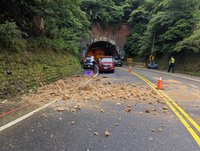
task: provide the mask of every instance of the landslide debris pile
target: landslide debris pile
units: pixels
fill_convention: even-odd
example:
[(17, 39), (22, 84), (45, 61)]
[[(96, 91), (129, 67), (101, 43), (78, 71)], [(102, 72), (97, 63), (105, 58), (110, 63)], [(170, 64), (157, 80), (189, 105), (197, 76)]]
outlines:
[(37, 104), (46, 102), (54, 100), (72, 100), (81, 102), (82, 101), (94, 100), (98, 101), (102, 101), (111, 100), (119, 102), (120, 101), (129, 101), (134, 100), (138, 102), (143, 101), (150, 102), (155, 101), (160, 102), (156, 93), (152, 91), (149, 87), (136, 84), (130, 82), (124, 83), (115, 83), (105, 78), (94, 78), (91, 82), (87, 83), (87, 81), (91, 79), (90, 78), (85, 76), (79, 76), (75, 77), (69, 78), (62, 80), (60, 80), (56, 82), (39, 88), (37, 92), (35, 93), (30, 93), (29, 95), (25, 96), (22, 97), (23, 100), (30, 101)]

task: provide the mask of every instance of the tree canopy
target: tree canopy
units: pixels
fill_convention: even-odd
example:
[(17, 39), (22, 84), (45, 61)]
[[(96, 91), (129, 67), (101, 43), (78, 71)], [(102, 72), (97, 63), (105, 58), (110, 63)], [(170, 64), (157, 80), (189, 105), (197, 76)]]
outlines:
[(21, 50), (27, 47), (32, 48), (44, 48), (69, 51), (77, 54), (79, 50), (79, 43), (80, 37), (88, 37), (91, 24), (99, 22), (103, 27), (112, 26), (119, 26), (125, 23), (130, 25), (133, 31), (126, 42), (125, 49), (130, 55), (140, 55), (145, 56), (151, 54), (170, 53), (168, 52), (175, 51), (179, 52), (182, 51), (187, 50), (195, 52), (199, 52), (199, 47), (200, 43), (199, 39), (200, 35), (200, 0), (28, 0), (1, 0), (0, 5), (0, 47), (3, 48), (15, 50)]
[[(79, 41), (80, 37), (87, 37), (89, 33), (89, 29), (90, 23), (88, 20), (85, 12), (81, 10), (80, 6), (81, 2), (80, 0), (28, 0), (2, 0), (0, 3), (0, 43), (2, 47), (14, 50), (13, 48), (20, 50), (27, 46), (25, 42), (31, 39), (32, 41), (28, 44), (34, 44), (28, 47), (44, 47), (50, 49), (70, 51), (74, 53), (78, 53), (79, 45)], [(5, 33), (7, 29), (4, 27), (8, 27), (12, 28), (6, 37), (14, 37), (12, 38), (5, 38), (4, 31)], [(20, 41), (21, 38), (24, 38), (23, 41)]]
[(195, 46), (194, 42), (195, 44), (199, 40), (193, 41), (195, 36), (197, 39), (197, 35), (198, 29), (196, 29), (199, 22), (198, 13), (199, 15), (199, 8), (200, 2), (197, 0), (175, 0), (177, 1), (171, 0), (153, 0), (151, 1), (144, 1), (136, 8), (132, 11), (130, 15), (129, 22), (132, 25), (133, 31), (132, 35), (129, 38), (126, 44), (126, 49), (130, 54), (135, 55), (146, 55), (153, 54), (168, 53), (172, 51), (193, 50), (197, 52), (199, 50), (196, 46), (193, 49), (191, 45)]

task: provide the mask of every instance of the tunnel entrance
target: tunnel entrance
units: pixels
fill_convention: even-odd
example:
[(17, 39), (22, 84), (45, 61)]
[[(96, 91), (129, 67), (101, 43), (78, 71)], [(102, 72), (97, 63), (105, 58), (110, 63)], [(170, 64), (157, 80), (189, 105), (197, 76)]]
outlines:
[(119, 55), (117, 51), (116, 46), (107, 41), (97, 41), (99, 42), (95, 42), (91, 44), (88, 48), (86, 55), (87, 56), (94, 56), (95, 59), (97, 59), (101, 56), (113, 56), (114, 58), (119, 57)]

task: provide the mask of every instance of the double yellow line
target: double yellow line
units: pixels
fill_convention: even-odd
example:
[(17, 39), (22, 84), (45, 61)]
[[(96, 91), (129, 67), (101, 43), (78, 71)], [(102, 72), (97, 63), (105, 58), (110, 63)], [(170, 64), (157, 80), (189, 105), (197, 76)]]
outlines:
[[(147, 79), (144, 77), (134, 72), (131, 72), (131, 74), (132, 74), (139, 78), (148, 84), (160, 97), (164, 99), (166, 103), (172, 110), (178, 118), (188, 131), (194, 139), (199, 146), (200, 146), (200, 138), (198, 134), (197, 133), (200, 133), (200, 127), (186, 112), (173, 100), (168, 96), (161, 90), (157, 90), (155, 85)], [(196, 132), (195, 131), (196, 128)]]

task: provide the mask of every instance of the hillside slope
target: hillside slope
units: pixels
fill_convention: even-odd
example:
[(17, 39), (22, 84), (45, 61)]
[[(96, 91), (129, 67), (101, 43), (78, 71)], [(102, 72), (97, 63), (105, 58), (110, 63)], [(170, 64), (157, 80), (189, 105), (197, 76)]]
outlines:
[(44, 84), (44, 83), (48, 83), (64, 77), (73, 75), (80, 72), (82, 70), (78, 59), (72, 55), (65, 53), (50, 51), (41, 51), (39, 52), (27, 51), (16, 53), (5, 51), (0, 53), (0, 100), (5, 98), (14, 96), (25, 93), (29, 91), (33, 91), (37, 89), (37, 87)]

